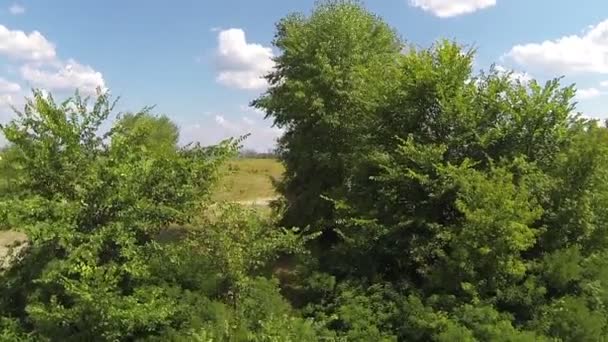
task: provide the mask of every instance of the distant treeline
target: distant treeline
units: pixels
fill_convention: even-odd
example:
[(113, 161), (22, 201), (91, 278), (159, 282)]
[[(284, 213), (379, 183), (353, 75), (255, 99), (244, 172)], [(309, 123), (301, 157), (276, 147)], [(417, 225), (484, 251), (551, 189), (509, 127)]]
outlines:
[(239, 151), (239, 157), (242, 158), (246, 158), (267, 159), (272, 159), (277, 158), (277, 154), (275, 150), (269, 150), (265, 152), (261, 152), (251, 149), (243, 149)]

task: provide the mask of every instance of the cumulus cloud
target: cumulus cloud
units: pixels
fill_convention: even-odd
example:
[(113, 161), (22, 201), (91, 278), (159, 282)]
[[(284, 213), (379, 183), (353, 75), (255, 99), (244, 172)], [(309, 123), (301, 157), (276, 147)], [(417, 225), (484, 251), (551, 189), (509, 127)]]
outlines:
[(547, 71), (565, 73), (580, 73), (584, 72), (595, 73), (608, 73), (608, 19), (594, 26), (590, 26), (588, 30), (578, 35), (570, 35), (552, 40), (548, 40), (538, 43), (531, 43), (515, 46), (507, 53), (507, 57), (522, 65), (525, 65), (529, 67), (540, 68)]
[[(15, 111), (13, 110), (13, 106), (18, 109), (20, 107), (25, 103), (25, 99), (19, 92), (13, 91), (14, 87), (7, 92), (3, 93), (0, 90), (0, 123), (2, 124), (6, 123), (12, 119), (15, 115)], [(7, 142), (1, 131), (0, 134), (0, 147), (5, 146)]]
[(255, 114), (257, 116), (264, 117), (266, 114), (263, 110), (253, 107), (245, 105), (242, 105), (239, 107), (242, 112), (247, 113)]
[[(46, 92), (58, 92), (61, 97), (67, 91), (71, 92), (77, 89), (84, 95), (95, 95), (97, 86), (103, 91), (107, 91), (103, 75), (88, 65), (84, 65), (72, 59), (64, 60), (57, 56), (55, 45), (39, 32), (35, 31), (28, 33), (18, 30), (12, 30), (0, 24), (0, 57), (8, 57), (7, 70), (19, 70), (19, 79), (12, 81), (0, 77), (0, 122), (5, 122), (14, 116), (11, 106), (19, 107), (24, 104), (26, 95), (22, 88), (20, 83), (29, 87), (38, 88)], [(0, 136), (0, 146), (3, 144)], [(14, 12), (21, 11), (15, 8)]]
[[(17, 83), (10, 81), (0, 77), (0, 123), (4, 123), (9, 120), (13, 117), (14, 113), (12, 106), (19, 107), (25, 102), (24, 97), (21, 91), (21, 86)], [(4, 145), (5, 141), (1, 139), (2, 136), (0, 132), (0, 146)]]
[(221, 30), (218, 35), (217, 61), (218, 75), (216, 79), (219, 83), (229, 87), (250, 90), (257, 90), (265, 88), (268, 84), (262, 77), (274, 68), (274, 62), (272, 61), (273, 53), (271, 49), (258, 44), (247, 42), (245, 33), (242, 29), (234, 28), (225, 30)]
[(25, 13), (26, 9), (22, 6), (16, 3), (13, 3), (9, 8), (9, 12), (14, 15), (19, 15)]
[(502, 66), (498, 65), (496, 67), (495, 65), (495, 70), (503, 74), (510, 73), (510, 79), (513, 81), (518, 81), (522, 83), (526, 83), (530, 82), (533, 78), (531, 75), (525, 72), (520, 72), (512, 70), (510, 70)]
[(585, 100), (593, 98), (602, 95), (602, 92), (596, 88), (592, 87), (591, 88), (577, 89), (576, 96), (577, 98), (581, 100)]
[(1, 77), (0, 78), (0, 94), (7, 93), (15, 93), (21, 91), (21, 86), (17, 83), (9, 81)]
[(89, 66), (80, 64), (71, 58), (65, 63), (49, 67), (41, 67), (29, 64), (23, 65), (20, 70), (21, 76), (33, 86), (47, 89), (53, 91), (57, 90), (62, 91), (78, 89), (82, 93), (86, 95), (94, 95), (98, 86), (102, 91), (106, 91), (105, 82), (101, 73)]
[[(18, 107), (24, 103), (24, 98), (14, 93), (0, 93), (0, 123), (4, 123), (11, 119), (14, 115), (14, 110), (13, 112), (12, 106)], [(0, 139), (0, 146), (3, 146), (3, 141)], [(3, 135), (0, 132), (0, 138)]]
[(270, 123), (264, 120), (240, 116), (235, 117), (222, 114), (215, 114), (215, 115), (203, 117), (200, 121), (194, 122), (178, 122), (180, 129), (180, 139), (182, 143), (187, 143), (195, 141), (205, 145), (215, 144), (222, 140), (232, 137), (239, 137), (247, 134), (251, 134), (243, 143), (245, 148), (263, 152), (274, 149), (276, 145), (276, 139), (282, 135), (282, 130), (274, 127), (270, 127)]
[(215, 117), (215, 121), (218, 125), (222, 127), (226, 127), (227, 126), (227, 122), (223, 115), (216, 115)]
[[(81, 64), (73, 59), (63, 60), (58, 58), (55, 45), (39, 32), (35, 31), (28, 33), (18, 30), (12, 30), (0, 24), (0, 56), (8, 57), (11, 61), (11, 67), (21, 64), (19, 68), (21, 79), (30, 87), (43, 88), (49, 91), (72, 91), (78, 88), (83, 94), (90, 95), (96, 94), (96, 88), (101, 87), (105, 92), (106, 88), (103, 75), (90, 66)], [(0, 79), (0, 94), (20, 92), (21, 88), (19, 84)]]
[(33, 61), (48, 61), (56, 58), (55, 46), (49, 41), (38, 31), (34, 31), (28, 34), (19, 30), (11, 30), (0, 24), (0, 55), (4, 55), (14, 59)]
[(245, 124), (252, 126), (255, 124), (253, 119), (247, 117), (243, 117), (243, 119), (242, 119)]
[(496, 5), (496, 0), (410, 0), (410, 4), (415, 7), (421, 8), (423, 10), (431, 13), (439, 17), (446, 18), (472, 13), (479, 10), (491, 7)]
[(10, 94), (0, 94), (0, 107), (7, 107), (13, 104), (14, 103), (14, 99), (12, 95)]

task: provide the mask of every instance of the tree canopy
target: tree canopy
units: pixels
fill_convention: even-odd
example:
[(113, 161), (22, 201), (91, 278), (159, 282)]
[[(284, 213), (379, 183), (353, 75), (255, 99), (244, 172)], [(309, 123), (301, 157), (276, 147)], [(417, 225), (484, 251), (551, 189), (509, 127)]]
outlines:
[(608, 285), (602, 277), (607, 249), (605, 205), (606, 191), (606, 130), (595, 122), (581, 119), (574, 109), (575, 86), (561, 86), (559, 78), (544, 83), (519, 81), (496, 69), (478, 73), (473, 72), (474, 50), (450, 41), (440, 41), (428, 49), (407, 45), (380, 19), (351, 1), (328, 1), (318, 6), (310, 16), (292, 15), (278, 23), (275, 45), (280, 51), (276, 69), (268, 77), (270, 89), (253, 103), (287, 133), (279, 142), (287, 176), (280, 188), (284, 196), (284, 223), (323, 231), (321, 238), (310, 244), (314, 263), (295, 272), (303, 283), (315, 279), (316, 286), (293, 293), (294, 299), (312, 290), (313, 294), (302, 309), (317, 320), (323, 320), (348, 340), (533, 340), (596, 341), (608, 335), (604, 296)]
[(166, 116), (155, 116), (150, 114), (148, 109), (138, 113), (127, 113), (121, 116), (115, 125), (114, 129), (125, 135), (134, 136), (131, 138), (147, 150), (151, 150), (157, 153), (170, 153), (176, 151), (178, 147), (179, 133), (178, 127)]

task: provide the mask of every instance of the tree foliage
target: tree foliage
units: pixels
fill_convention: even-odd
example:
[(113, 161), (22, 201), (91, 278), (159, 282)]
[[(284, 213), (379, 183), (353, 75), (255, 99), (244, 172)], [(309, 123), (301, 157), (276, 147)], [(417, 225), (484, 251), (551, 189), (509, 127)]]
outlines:
[(316, 261), (296, 271), (297, 281), (307, 283), (309, 278), (331, 280), (332, 290), (321, 291), (312, 284), (294, 290), (292, 297), (306, 296), (305, 312), (349, 340), (491, 341), (498, 340), (600, 340), (608, 334), (603, 260), (607, 249), (605, 205), (606, 191), (606, 129), (579, 117), (574, 107), (575, 86), (561, 86), (559, 80), (521, 82), (493, 68), (487, 72), (473, 73), (474, 50), (450, 41), (439, 41), (428, 49), (407, 45), (381, 20), (351, 1), (329, 1), (318, 6), (310, 16), (293, 15), (278, 24), (275, 46), (280, 50), (276, 70), (268, 76), (271, 86), (254, 104), (286, 131), (280, 146), (287, 173), (280, 190), (285, 195), (284, 222), (301, 227), (309, 225), (325, 234), (310, 246)]
[(143, 146), (147, 150), (151, 150), (159, 154), (175, 152), (178, 148), (179, 128), (166, 116), (154, 116), (149, 113), (149, 108), (139, 113), (127, 113), (121, 116), (115, 125), (114, 129), (124, 135), (128, 135), (139, 144)]
[(366, 131), (373, 122), (373, 114), (383, 101), (384, 88), (392, 86), (390, 79), (394, 77), (398, 60), (394, 58), (403, 46), (392, 29), (378, 18), (356, 4), (348, 2), (327, 2), (320, 4), (309, 17), (297, 14), (288, 16), (278, 23), (274, 44), (283, 53), (275, 59), (276, 69), (266, 77), (271, 85), (267, 93), (253, 103), (256, 107), (264, 109), (277, 125), (285, 129), (285, 134), (280, 138), (278, 151), (287, 169), (282, 187), (290, 205), (282, 222), (287, 225), (303, 225), (330, 218), (333, 209), (319, 196), (340, 190), (340, 185), (346, 181), (348, 169), (355, 161), (347, 159), (358, 151), (367, 149), (369, 136)]

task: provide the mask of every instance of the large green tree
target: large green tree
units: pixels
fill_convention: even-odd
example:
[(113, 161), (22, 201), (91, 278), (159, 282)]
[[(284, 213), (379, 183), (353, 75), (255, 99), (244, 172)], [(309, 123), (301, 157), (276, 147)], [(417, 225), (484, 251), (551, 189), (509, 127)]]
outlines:
[[(429, 48), (402, 47), (396, 35), (381, 21), (355, 2), (331, 1), (319, 4), (309, 17), (293, 15), (279, 23), (275, 43), (282, 53), (277, 59), (277, 70), (269, 75), (272, 87), (253, 104), (265, 110), (275, 123), (287, 129), (281, 141), (281, 155), (288, 173), (282, 189), (286, 199), (285, 222), (334, 232), (297, 272), (299, 286), (286, 285), (291, 297), (309, 314), (350, 340), (464, 340), (532, 340), (596, 341), (608, 335), (606, 264), (606, 196), (608, 147), (605, 128), (579, 118), (574, 106), (575, 86), (560, 86), (560, 80), (522, 82), (493, 68), (478, 74), (473, 72), (474, 51), (450, 41), (440, 41)], [(311, 206), (301, 212), (303, 193)]]
[(349, 174), (349, 170), (369, 145), (370, 130), (375, 124), (376, 109), (385, 101), (386, 88), (394, 86), (402, 43), (395, 32), (388, 25), (356, 3), (345, 1), (330, 1), (319, 4), (309, 16), (294, 14), (286, 17), (278, 23), (274, 44), (281, 53), (275, 60), (277, 68), (267, 76), (271, 88), (252, 105), (264, 110), (277, 126), (285, 129), (285, 134), (279, 139), (279, 155), (286, 168), (285, 177), (280, 189), (287, 200), (287, 210), (284, 216), (283, 224), (302, 226), (332, 217), (332, 205), (320, 197), (341, 192)]

